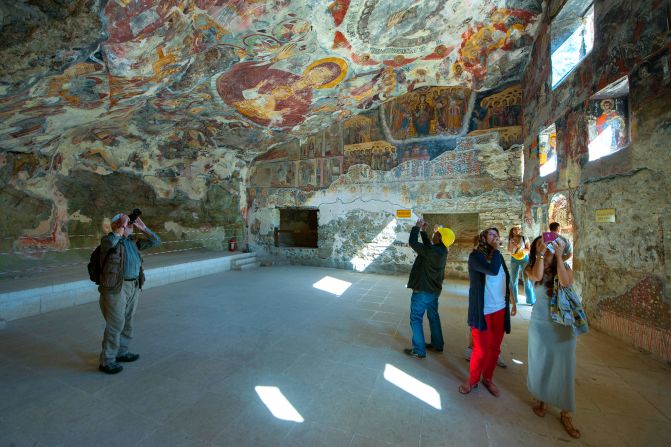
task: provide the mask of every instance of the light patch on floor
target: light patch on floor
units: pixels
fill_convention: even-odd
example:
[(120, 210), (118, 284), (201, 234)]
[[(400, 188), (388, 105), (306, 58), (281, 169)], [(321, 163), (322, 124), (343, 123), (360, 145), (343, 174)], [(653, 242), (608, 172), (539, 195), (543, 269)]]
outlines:
[(275, 417), (282, 420), (303, 423), (304, 419), (277, 387), (260, 386), (256, 386), (255, 389), (261, 400)]
[(337, 279), (330, 276), (326, 276), (313, 284), (313, 287), (335, 295), (340, 297), (352, 284), (349, 282)]
[(391, 383), (436, 409), (442, 410), (440, 395), (434, 388), (422, 382), (390, 364), (385, 364), (384, 378)]

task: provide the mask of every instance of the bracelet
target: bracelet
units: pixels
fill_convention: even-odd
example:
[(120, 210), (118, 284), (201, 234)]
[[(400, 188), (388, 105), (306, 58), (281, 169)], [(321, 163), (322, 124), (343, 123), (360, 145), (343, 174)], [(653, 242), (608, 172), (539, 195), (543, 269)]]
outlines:
[(543, 259), (544, 259), (544, 255), (536, 255), (537, 260), (538, 258)]

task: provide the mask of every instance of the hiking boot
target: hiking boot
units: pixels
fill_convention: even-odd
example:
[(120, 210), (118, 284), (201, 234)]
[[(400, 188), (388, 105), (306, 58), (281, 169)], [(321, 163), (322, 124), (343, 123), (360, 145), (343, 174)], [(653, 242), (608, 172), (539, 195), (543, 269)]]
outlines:
[(443, 352), (443, 348), (438, 348), (433, 345), (434, 344), (428, 343), (425, 345), (427, 350), (431, 350), (438, 353), (442, 353)]
[(420, 354), (416, 353), (413, 349), (404, 349), (403, 352), (408, 355), (415, 358), (422, 359), (426, 357), (426, 354)]
[(123, 367), (119, 364), (115, 362), (114, 363), (110, 363), (106, 365), (99, 365), (99, 371), (103, 372), (107, 374), (116, 374), (122, 371)]
[(119, 362), (123, 362), (128, 363), (133, 362), (139, 359), (139, 354), (136, 354), (128, 352), (124, 354), (116, 357), (116, 361)]

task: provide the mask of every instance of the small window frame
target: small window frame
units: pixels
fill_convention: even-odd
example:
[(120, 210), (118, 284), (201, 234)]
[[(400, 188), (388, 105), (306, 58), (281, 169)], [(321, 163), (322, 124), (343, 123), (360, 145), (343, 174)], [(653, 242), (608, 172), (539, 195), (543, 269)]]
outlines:
[[(538, 147), (539, 169), (539, 177), (545, 177), (556, 172), (558, 168), (558, 150), (556, 124), (553, 123), (538, 133)], [(545, 161), (543, 161), (544, 155), (545, 157)]]
[[(578, 15), (579, 19), (572, 18), (568, 15), (576, 8), (578, 8), (583, 0), (567, 0), (561, 9), (551, 20), (550, 29), (551, 42), (550, 47), (550, 79), (551, 89), (554, 90), (562, 84), (564, 80), (568, 78), (593, 50), (595, 37), (595, 22), (594, 15), (595, 1), (591, 1)], [(581, 43), (578, 52), (578, 60), (572, 61), (572, 65), (567, 69), (560, 71), (556, 70), (559, 60), (560, 55), (564, 54), (571, 55), (575, 55), (575, 51), (567, 51), (577, 43)], [(564, 38), (558, 46), (553, 50), (554, 44), (558, 38), (554, 31), (558, 30), (567, 29), (566, 25), (561, 24), (566, 21), (575, 21), (575, 26), (569, 25), (571, 31), (568, 37)], [(591, 17), (591, 22), (585, 19)], [(562, 32), (562, 36), (566, 35), (566, 32)]]

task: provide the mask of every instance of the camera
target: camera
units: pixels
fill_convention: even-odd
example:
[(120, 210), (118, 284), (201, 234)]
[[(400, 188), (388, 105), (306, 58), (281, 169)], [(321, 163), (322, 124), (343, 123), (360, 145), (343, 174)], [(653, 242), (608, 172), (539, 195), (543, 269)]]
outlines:
[(140, 209), (139, 208), (135, 208), (129, 216), (129, 225), (132, 225), (138, 217), (140, 217), (142, 213)]

